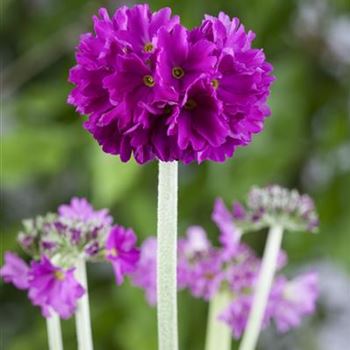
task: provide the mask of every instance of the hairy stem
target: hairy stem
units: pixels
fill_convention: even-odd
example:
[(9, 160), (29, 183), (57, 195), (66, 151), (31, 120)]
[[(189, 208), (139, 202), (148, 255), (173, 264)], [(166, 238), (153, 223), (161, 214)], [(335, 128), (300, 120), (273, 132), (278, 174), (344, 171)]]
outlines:
[(59, 316), (53, 311), (52, 311), (50, 317), (46, 319), (47, 330), (48, 336), (49, 350), (63, 350), (62, 336), (60, 320)]
[(261, 329), (266, 308), (277, 265), (279, 251), (280, 251), (283, 233), (283, 228), (277, 225), (272, 227), (269, 232), (258, 280), (256, 287), (252, 308), (249, 317), (246, 329), (239, 350), (254, 350), (256, 347), (259, 335)]
[(78, 281), (83, 287), (85, 290), (85, 294), (78, 300), (76, 314), (75, 312), (76, 324), (77, 335), (78, 341), (78, 350), (93, 350), (93, 346), (91, 326), (90, 315), (89, 301), (86, 268), (86, 264), (84, 259), (78, 259), (76, 266), (76, 277)]
[(158, 244), (157, 255), (157, 292), (158, 334), (158, 341), (159, 343), (158, 350), (178, 350), (177, 317), (177, 279), (176, 275), (177, 263), (177, 203), (178, 181), (178, 166), (177, 162), (159, 162), (158, 206), (157, 239)]
[(232, 298), (228, 290), (220, 290), (209, 303), (209, 311), (207, 329), (205, 350), (230, 350), (231, 346), (231, 333), (230, 328), (218, 319), (219, 314), (228, 306)]

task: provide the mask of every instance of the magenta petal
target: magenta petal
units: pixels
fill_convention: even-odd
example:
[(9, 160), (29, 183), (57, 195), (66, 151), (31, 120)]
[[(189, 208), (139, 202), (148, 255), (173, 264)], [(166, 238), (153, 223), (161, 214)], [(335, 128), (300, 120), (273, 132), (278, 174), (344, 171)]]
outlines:
[(0, 270), (0, 275), (6, 283), (12, 283), (16, 288), (21, 289), (28, 289), (29, 285), (29, 267), (24, 260), (20, 258), (15, 254), (11, 252), (5, 252), (5, 264)]
[(108, 236), (105, 247), (106, 251), (106, 257), (112, 264), (114, 271), (117, 285), (120, 285), (124, 281), (124, 276), (129, 274), (135, 270), (140, 254), (139, 250), (136, 247), (136, 241), (137, 239), (135, 234), (132, 229), (127, 229), (121, 226), (114, 226), (111, 230)]
[(76, 280), (73, 275), (74, 269), (66, 270), (53, 265), (47, 257), (43, 256), (39, 262), (32, 262), (30, 276), (29, 292), (28, 295), (33, 304), (41, 307), (42, 311), (44, 317), (49, 317), (52, 309), (65, 319), (71, 317), (74, 313), (76, 309), (77, 301), (85, 292), (83, 288)]

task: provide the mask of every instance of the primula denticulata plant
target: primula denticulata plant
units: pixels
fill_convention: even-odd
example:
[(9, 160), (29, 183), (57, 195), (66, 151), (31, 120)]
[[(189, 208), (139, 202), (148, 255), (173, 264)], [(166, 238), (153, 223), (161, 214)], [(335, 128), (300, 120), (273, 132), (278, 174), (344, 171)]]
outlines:
[[(104, 152), (118, 156), (125, 163), (133, 156), (140, 165), (156, 159), (159, 163), (157, 238), (146, 239), (140, 251), (136, 246), (136, 234), (130, 229), (114, 225), (107, 210), (95, 211), (85, 199), (74, 198), (69, 205), (60, 205), (58, 212), (24, 222), (24, 229), (19, 235), (19, 243), (32, 259), (29, 265), (15, 254), (7, 251), (1, 273), (3, 279), (28, 292), (30, 301), (39, 307), (47, 320), (50, 348), (60, 350), (62, 345), (59, 317), (67, 318), (75, 314), (79, 350), (93, 350), (86, 269), (86, 261), (109, 261), (114, 268), (116, 284), (120, 285), (126, 275), (130, 275), (134, 285), (144, 288), (148, 302), (157, 305), (159, 350), (178, 350), (177, 317), (177, 289), (186, 289), (195, 297), (209, 301), (209, 311), (206, 350), (226, 350), (230, 348), (231, 336), (239, 338), (243, 335), (241, 350), (254, 350), (260, 330), (273, 321), (282, 333), (300, 324), (302, 317), (313, 312), (317, 295), (317, 277), (313, 272), (291, 279), (286, 278), (280, 271), (286, 263), (286, 253), (280, 250), (283, 231), (315, 231), (318, 221), (311, 198), (276, 186), (252, 189), (246, 204), (235, 203), (232, 210), (227, 210), (221, 200), (216, 201), (213, 218), (220, 230), (220, 247), (214, 247), (202, 227), (190, 227), (185, 238), (177, 239), (178, 163), (224, 162), (229, 160), (239, 147), (249, 146), (254, 134), (262, 131), (265, 118), (271, 115), (267, 102), (273, 80), (272, 65), (267, 62), (263, 50), (251, 47), (256, 34), (246, 30), (239, 20), (221, 13), (216, 17), (206, 15), (200, 25), (190, 30), (182, 25), (178, 16), (173, 16), (169, 7), (152, 13), (147, 4), (119, 8), (111, 17), (103, 7), (93, 19), (93, 32), (83, 34), (76, 49), (76, 65), (69, 71), (69, 80), (74, 86), (67, 100), (82, 115), (87, 116), (83, 126), (96, 140)], [(261, 260), (241, 239), (244, 233), (270, 228), (264, 256)]]
[(136, 267), (140, 253), (136, 246), (136, 234), (131, 230), (117, 225), (113, 226), (113, 220), (106, 209), (95, 211), (85, 199), (73, 198), (69, 204), (60, 206), (57, 213), (52, 213), (30, 220), (24, 220), (23, 229), (18, 236), (18, 241), (23, 250), (31, 257), (29, 264), (12, 252), (5, 252), (5, 264), (0, 270), (0, 275), (5, 282), (11, 283), (19, 289), (26, 290), (29, 298), (33, 305), (41, 307), (42, 316), (46, 317), (50, 350), (58, 350), (63, 349), (59, 317), (65, 320), (75, 314), (79, 350), (92, 350), (93, 346), (90, 317), (87, 280), (85, 263), (90, 262), (107, 261), (112, 264), (115, 274), (115, 280), (118, 285), (123, 284), (124, 276), (131, 273)]
[[(193, 296), (209, 303), (208, 325), (205, 350), (229, 350), (232, 337), (239, 340), (243, 336), (242, 349), (246, 338), (251, 345), (251, 334), (255, 334), (255, 342), (261, 329), (274, 322), (279, 332), (285, 332), (300, 325), (303, 318), (315, 311), (318, 294), (318, 276), (313, 270), (290, 279), (281, 273), (287, 262), (287, 254), (278, 247), (274, 260), (269, 266), (271, 281), (262, 299), (259, 295), (264, 264), (268, 251), (261, 260), (248, 245), (242, 242), (241, 237), (263, 227), (270, 227), (272, 232), (277, 224), (280, 229), (316, 232), (319, 221), (311, 198), (275, 185), (264, 188), (252, 188), (246, 205), (235, 201), (230, 211), (220, 198), (215, 201), (212, 218), (219, 230), (219, 246), (214, 246), (207, 237), (206, 231), (200, 226), (188, 227), (186, 235), (177, 241), (177, 290), (186, 290)], [(115, 284), (122, 285), (125, 276), (129, 276), (133, 285), (143, 289), (149, 305), (157, 305), (157, 237), (150, 237), (144, 241), (140, 248), (136, 248), (136, 235), (132, 229), (113, 224), (113, 220), (106, 209), (95, 211), (85, 199), (73, 198), (69, 205), (61, 205), (56, 213), (24, 221), (24, 227), (18, 236), (18, 243), (31, 258), (29, 264), (12, 252), (5, 252), (5, 264), (0, 270), (0, 274), (4, 281), (12, 284), (19, 289), (26, 290), (33, 305), (39, 306), (47, 324), (50, 349), (63, 349), (59, 317), (65, 319), (75, 314), (79, 349), (92, 349), (92, 341), (85, 269), (85, 262), (107, 261), (112, 264), (115, 274)], [(251, 319), (258, 319), (257, 326), (253, 327)], [(256, 310), (263, 310), (258, 315)]]

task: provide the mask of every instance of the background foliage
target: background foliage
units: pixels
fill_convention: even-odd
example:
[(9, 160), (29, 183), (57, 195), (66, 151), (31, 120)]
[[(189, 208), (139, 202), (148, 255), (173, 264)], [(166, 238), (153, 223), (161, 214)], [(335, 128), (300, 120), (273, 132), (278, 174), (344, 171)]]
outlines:
[[(274, 67), (277, 78), (271, 97), (272, 117), (267, 120), (265, 130), (248, 148), (239, 150), (233, 159), (223, 164), (208, 163), (180, 167), (180, 192), (179, 215), (180, 235), (189, 224), (202, 224), (214, 240), (218, 235), (210, 217), (214, 197), (221, 196), (229, 203), (236, 198), (241, 199), (252, 184), (276, 183), (306, 191), (315, 198), (321, 219), (320, 235), (291, 234), (286, 236), (284, 246), (288, 252), (290, 261), (288, 269), (291, 273), (307, 264), (328, 271), (323, 276), (322, 284), (335, 288), (324, 292), (326, 297), (333, 299), (342, 292), (349, 296), (339, 310), (328, 309), (321, 303), (316, 317), (306, 322), (302, 328), (283, 338), (283, 343), (272, 348), (291, 349), (312, 349), (344, 350), (350, 341), (348, 332), (335, 325), (341, 312), (350, 320), (350, 253), (350, 93), (350, 0), (267, 0), (263, 1), (187, 0), (168, 1), (152, 0), (152, 9), (170, 5), (182, 18), (183, 23), (190, 27), (198, 24), (206, 12), (215, 15), (221, 10), (240, 18), (246, 27), (257, 32), (256, 47), (263, 47)], [(155, 233), (157, 170), (155, 162), (141, 167), (132, 162), (123, 165), (118, 159), (103, 154), (81, 126), (82, 120), (65, 101), (71, 87), (67, 82), (67, 71), (74, 63), (73, 52), (80, 33), (91, 29), (91, 17), (102, 4), (113, 10), (123, 2), (69, 0), (3, 0), (1, 41), (3, 48), (2, 130), (1, 211), (2, 233), (1, 250), (17, 250), (16, 235), (22, 219), (52, 210), (75, 195), (86, 196), (96, 207), (109, 207), (118, 223), (135, 228), (140, 240)], [(126, 284), (118, 288), (114, 285), (111, 269), (104, 265), (89, 266), (89, 277), (93, 325), (96, 350), (156, 349), (156, 311), (148, 307), (141, 291)], [(38, 310), (30, 305), (24, 293), (17, 291), (11, 286), (2, 284), (0, 294), (2, 302), (0, 318), (1, 348), (9, 350), (36, 350), (46, 348), (45, 324)], [(206, 316), (206, 304), (180, 293), (180, 317), (181, 349), (203, 350)], [(74, 319), (63, 323), (66, 349), (75, 349)], [(265, 232), (249, 236), (249, 240), (260, 252), (265, 238)], [(267, 331), (260, 346), (267, 349), (276, 337), (272, 331)], [(323, 340), (333, 336), (338, 341), (330, 346)]]

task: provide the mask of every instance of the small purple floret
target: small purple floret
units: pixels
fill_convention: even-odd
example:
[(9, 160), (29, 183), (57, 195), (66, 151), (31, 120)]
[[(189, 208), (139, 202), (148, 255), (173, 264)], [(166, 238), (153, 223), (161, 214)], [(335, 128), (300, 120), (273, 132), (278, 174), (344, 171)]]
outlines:
[(77, 301), (84, 293), (84, 289), (76, 280), (74, 276), (74, 268), (66, 270), (53, 265), (47, 257), (43, 256), (40, 261), (33, 261), (31, 265), (29, 288), (29, 297), (33, 304), (41, 307), (42, 313), (44, 317), (50, 317), (53, 311), (57, 312), (60, 317), (66, 319), (73, 315), (76, 309)]
[(12, 283), (16, 288), (26, 290), (29, 286), (29, 267), (24, 260), (23, 260), (15, 254), (11, 252), (5, 252), (5, 264), (0, 270), (0, 275), (6, 283)]
[(114, 226), (111, 230), (107, 239), (105, 247), (106, 251), (105, 256), (111, 263), (113, 267), (115, 275), (116, 284), (120, 285), (123, 281), (125, 275), (132, 273), (135, 269), (140, 256), (140, 252), (136, 246), (136, 242), (137, 238), (133, 230), (125, 228), (121, 226)]

